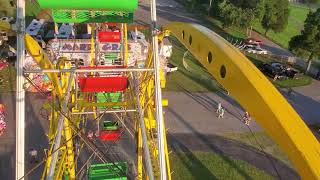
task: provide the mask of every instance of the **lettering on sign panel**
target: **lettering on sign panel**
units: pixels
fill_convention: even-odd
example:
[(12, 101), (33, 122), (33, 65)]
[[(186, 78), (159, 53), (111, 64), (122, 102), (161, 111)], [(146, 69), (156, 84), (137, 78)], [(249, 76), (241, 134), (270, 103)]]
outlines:
[[(63, 53), (64, 52), (76, 52), (89, 53), (91, 50), (91, 44), (87, 43), (71, 43), (67, 42), (69, 43), (60, 43), (59, 46), (59, 51)], [(119, 43), (100, 43), (99, 48), (100, 48), (100, 52), (120, 52), (121, 48), (121, 44)], [(131, 51), (131, 44), (128, 44), (128, 50)]]

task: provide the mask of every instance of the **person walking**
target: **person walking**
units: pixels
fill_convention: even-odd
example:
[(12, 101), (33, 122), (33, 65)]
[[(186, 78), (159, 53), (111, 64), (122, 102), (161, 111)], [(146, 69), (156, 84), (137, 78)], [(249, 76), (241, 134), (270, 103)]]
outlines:
[(219, 114), (220, 114), (220, 113), (222, 106), (220, 102), (219, 101), (218, 106), (216, 110), (216, 113)]
[(218, 117), (219, 119), (224, 117), (224, 112), (225, 112), (224, 108), (220, 107), (222, 108), (220, 109)]
[(37, 150), (36, 150), (33, 148), (31, 148), (29, 152), (30, 158), (30, 163), (32, 164), (33, 163), (37, 163), (38, 162), (37, 159)]
[(243, 119), (245, 123), (245, 124), (249, 126), (251, 118), (249, 112), (246, 111), (243, 117)]
[(293, 91), (292, 88), (288, 88), (287, 92), (289, 97), (291, 96)]

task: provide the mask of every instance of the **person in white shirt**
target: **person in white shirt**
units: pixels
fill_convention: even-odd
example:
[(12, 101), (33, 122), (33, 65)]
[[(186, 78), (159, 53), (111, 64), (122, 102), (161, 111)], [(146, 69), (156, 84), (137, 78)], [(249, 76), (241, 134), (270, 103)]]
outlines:
[(30, 163), (37, 163), (38, 162), (37, 159), (37, 150), (36, 150), (33, 148), (31, 148), (29, 152), (30, 158)]

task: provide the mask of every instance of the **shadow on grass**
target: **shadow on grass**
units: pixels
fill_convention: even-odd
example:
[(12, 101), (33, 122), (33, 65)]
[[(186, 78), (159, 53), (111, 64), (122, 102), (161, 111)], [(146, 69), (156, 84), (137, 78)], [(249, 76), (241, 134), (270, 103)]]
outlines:
[[(187, 126), (190, 131), (191, 131), (194, 136), (198, 138), (198, 140), (203, 141), (201, 142), (206, 142), (206, 143), (209, 147), (207, 148), (219, 154), (224, 154), (224, 153), (219, 147), (214, 145), (215, 144), (210, 144), (208, 143), (208, 139), (202, 134), (200, 133), (184, 120), (179, 114), (169, 107), (168, 106), (168, 111), (174, 115), (178, 121), (182, 122), (185, 126)], [(246, 179), (252, 179), (246, 172), (242, 170), (233, 162), (228, 158), (224, 157), (222, 157), (224, 160), (226, 162), (232, 167), (240, 174)], [(176, 142), (174, 139), (172, 142)], [(179, 146), (179, 143), (178, 144)]]
[[(219, 179), (213, 174), (212, 174), (210, 170), (194, 155), (192, 151), (191, 151), (182, 143), (177, 139), (174, 138), (174, 136), (171, 136), (171, 139), (174, 144), (171, 149), (175, 152), (177, 156), (181, 161), (188, 169), (189, 171), (192, 175), (194, 179), (201, 179), (201, 177), (214, 180), (215, 179)], [(188, 161), (190, 161), (193, 163), (188, 163)], [(185, 159), (188, 158), (188, 160)]]
[(201, 133), (196, 129), (184, 120), (182, 116), (172, 109), (173, 108), (168, 107), (168, 113), (170, 113), (174, 116), (176, 120), (184, 124), (191, 133), (185, 134), (170, 134), (166, 137), (168, 137), (169, 146), (174, 149), (174, 148), (178, 149), (174, 146), (184, 145), (179, 149), (188, 151), (186, 152), (195, 151), (201, 151), (208, 152), (212, 151), (218, 154), (223, 155), (221, 158), (231, 167), (239, 174), (246, 179), (253, 179), (247, 172), (242, 169), (233, 161), (229, 157), (242, 160), (247, 162), (252, 165), (256, 166), (257, 168), (265, 171), (269, 174), (280, 179), (298, 179), (298, 174), (284, 163), (276, 159), (270, 155), (257, 149), (244, 144), (237, 141), (225, 138), (220, 136), (214, 135), (205, 135)]

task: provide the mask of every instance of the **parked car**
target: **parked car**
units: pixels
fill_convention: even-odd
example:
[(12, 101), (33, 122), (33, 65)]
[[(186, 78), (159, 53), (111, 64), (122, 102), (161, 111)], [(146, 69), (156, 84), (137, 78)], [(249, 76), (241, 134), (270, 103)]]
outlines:
[(260, 68), (262, 72), (272, 78), (276, 78), (274, 77), (277, 76), (277, 79), (297, 78), (303, 74), (299, 71), (291, 67), (290, 67), (278, 62), (273, 62), (269, 64), (267, 63), (263, 64), (261, 68)]
[(283, 68), (282, 67), (275, 64), (274, 65), (266, 63), (264, 64), (260, 67), (260, 68), (263, 73), (272, 78), (278, 77), (276, 78), (278, 79), (286, 79), (287, 77), (287, 76)]
[(178, 70), (178, 67), (170, 63), (169, 62), (165, 68), (165, 71), (168, 73), (173, 72)]
[(263, 44), (261, 40), (258, 40), (254, 38), (249, 38), (245, 40), (244, 41), (245, 44), (249, 44), (261, 46)]
[(303, 74), (298, 70), (288, 66), (282, 64), (278, 62), (272, 62), (271, 65), (282, 69), (283, 72), (284, 70), (285, 75), (289, 78), (297, 78)]
[(268, 54), (268, 51), (263, 49), (259, 47), (256, 47), (252, 46), (254, 47), (247, 46), (245, 46), (249, 48), (245, 48), (243, 49), (249, 53), (256, 54)]

